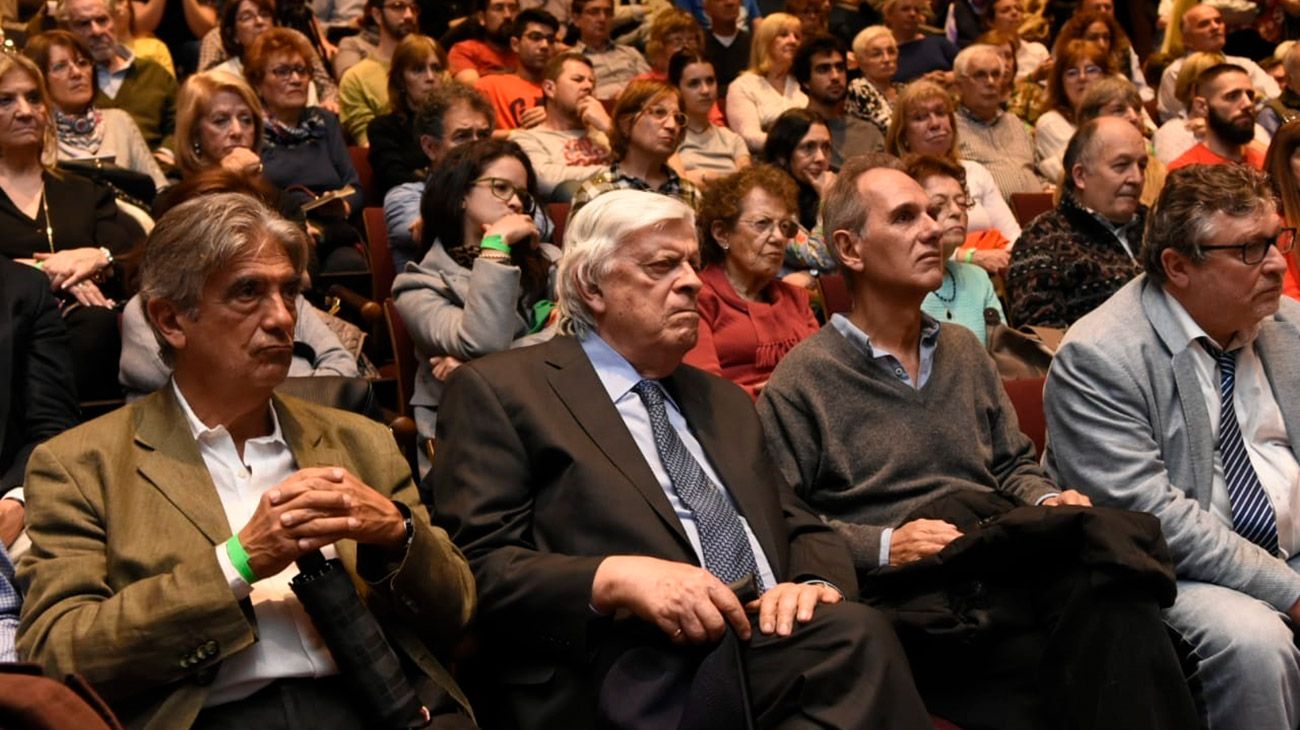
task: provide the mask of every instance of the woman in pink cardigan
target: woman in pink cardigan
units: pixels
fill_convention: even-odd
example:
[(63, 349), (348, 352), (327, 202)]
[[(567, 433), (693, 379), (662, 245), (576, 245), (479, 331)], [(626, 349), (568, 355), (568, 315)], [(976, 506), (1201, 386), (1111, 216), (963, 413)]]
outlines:
[(779, 280), (786, 244), (798, 233), (796, 186), (782, 170), (769, 165), (755, 165), (712, 183), (703, 196), (697, 220), (701, 235), (701, 253), (705, 266), (699, 275), (704, 285), (698, 301), (700, 316), (698, 344), (685, 357), (687, 363), (734, 381), (756, 399), (781, 358), (799, 342), (819, 329), (806, 290)]

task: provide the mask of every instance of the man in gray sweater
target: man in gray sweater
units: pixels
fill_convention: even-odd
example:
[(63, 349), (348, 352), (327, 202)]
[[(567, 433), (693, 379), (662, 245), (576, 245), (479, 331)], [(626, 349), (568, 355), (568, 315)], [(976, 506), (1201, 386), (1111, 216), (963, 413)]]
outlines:
[[(969, 330), (937, 322), (921, 312), (922, 299), (941, 284), (940, 227), (929, 213), (930, 199), (891, 156), (871, 155), (850, 160), (825, 198), (825, 231), (854, 297), (854, 307), (797, 347), (779, 365), (757, 405), (772, 457), (787, 482), (849, 542), (866, 600), (892, 613), (930, 711), (968, 727), (1189, 727), (1195, 724), (1191, 699), (1159, 617), (1158, 602), (1172, 601), (1172, 574), (1157, 524), (1144, 515), (1092, 508), (1086, 495), (1056, 486), (1038, 465), (990, 359)], [(1115, 578), (1117, 564), (1153, 579), (1145, 582)]]

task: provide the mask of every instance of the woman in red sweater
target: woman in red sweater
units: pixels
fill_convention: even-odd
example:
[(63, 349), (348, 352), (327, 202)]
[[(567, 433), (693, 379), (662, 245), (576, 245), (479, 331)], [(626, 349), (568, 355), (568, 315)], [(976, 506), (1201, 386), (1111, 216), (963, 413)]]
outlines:
[(734, 381), (756, 399), (780, 359), (801, 340), (818, 330), (807, 291), (778, 279), (787, 243), (798, 233), (796, 191), (793, 181), (779, 169), (769, 165), (755, 165), (712, 183), (703, 196), (697, 221), (701, 235), (701, 253), (705, 266), (699, 275), (704, 285), (699, 297), (700, 324), (697, 345), (684, 357), (687, 363)]

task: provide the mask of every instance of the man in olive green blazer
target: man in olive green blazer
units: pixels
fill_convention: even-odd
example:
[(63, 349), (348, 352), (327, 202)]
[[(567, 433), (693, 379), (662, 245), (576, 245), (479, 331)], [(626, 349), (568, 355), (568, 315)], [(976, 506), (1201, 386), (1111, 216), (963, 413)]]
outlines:
[[(269, 721), (263, 711), (283, 712), (278, 692), (307, 691), (305, 705), (331, 717), (327, 727), (366, 727), (349, 719), (349, 700), (319, 688), (346, 686), (334, 663), (301, 610), (267, 618), (296, 599), (285, 585), (298, 556), (332, 546), (399, 656), (426, 706), (458, 725), (471, 725), (468, 704), (433, 652), (452, 643), (472, 613), (475, 589), (467, 564), (443, 530), (430, 526), (407, 465), (385, 427), (358, 416), (271, 394), (285, 376), (292, 352), (293, 300), (306, 256), (305, 243), (292, 226), (246, 195), (222, 194), (189, 201), (163, 217), (145, 245), (141, 282), (146, 311), (173, 369), (173, 382), (154, 394), (49, 441), (32, 456), (26, 481), (31, 549), (20, 563), (19, 580), (27, 594), (19, 634), (19, 655), (38, 662), (54, 677), (75, 671), (86, 677), (129, 727), (188, 727), (218, 719), (240, 726), (270, 727), (304, 720), (294, 715)], [(314, 669), (296, 673), (284, 658), (306, 660)]]

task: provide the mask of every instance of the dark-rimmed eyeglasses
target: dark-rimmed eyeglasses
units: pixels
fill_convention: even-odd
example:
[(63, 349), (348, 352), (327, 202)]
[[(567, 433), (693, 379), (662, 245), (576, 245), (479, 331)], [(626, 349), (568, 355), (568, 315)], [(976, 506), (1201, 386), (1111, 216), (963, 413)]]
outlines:
[(515, 187), (512, 181), (497, 177), (482, 177), (473, 181), (474, 186), (485, 185), (494, 197), (504, 202), (508, 202), (517, 195), (524, 213), (531, 214), (534, 208), (534, 201), (531, 195), (527, 190)]
[(1253, 241), (1245, 244), (1231, 245), (1203, 245), (1198, 248), (1203, 251), (1220, 250), (1238, 250), (1243, 263), (1247, 265), (1256, 265), (1263, 261), (1270, 246), (1274, 246), (1284, 255), (1292, 252), (1295, 246), (1296, 227), (1283, 227), (1275, 239), (1270, 240), (1266, 239)]
[(288, 80), (295, 75), (305, 79), (310, 79), (312, 75), (312, 71), (311, 67), (304, 65), (280, 65), (269, 70), (270, 74), (275, 78), (282, 81)]

